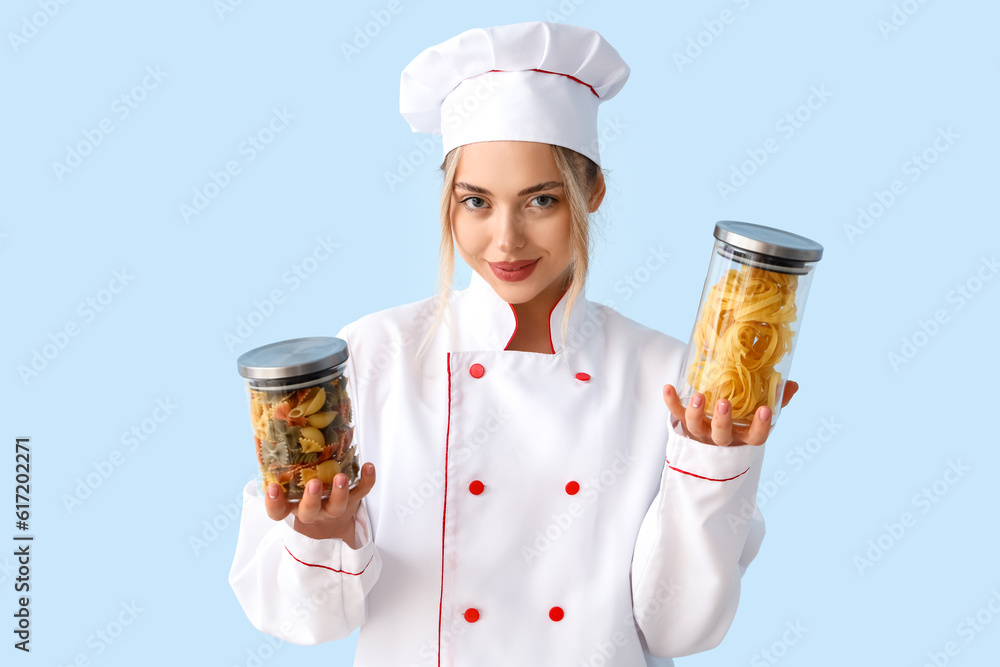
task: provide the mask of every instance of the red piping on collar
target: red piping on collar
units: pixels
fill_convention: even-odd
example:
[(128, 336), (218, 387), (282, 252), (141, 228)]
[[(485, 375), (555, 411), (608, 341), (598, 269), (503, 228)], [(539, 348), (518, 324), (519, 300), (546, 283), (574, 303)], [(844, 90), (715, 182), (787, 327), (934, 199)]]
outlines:
[(553, 306), (549, 313), (547, 318), (549, 337), (550, 347), (552, 351), (552, 354), (555, 354), (554, 346), (552, 341), (551, 320), (552, 313), (554, 312), (556, 306), (565, 296), (565, 291)]
[(515, 320), (515, 329), (507, 343), (504, 347), (504, 351), (508, 348), (517, 332), (518, 324), (518, 320), (516, 311), (514, 308), (513, 304), (508, 303), (513, 313)]
[[(573, 76), (567, 74), (555, 72), (534, 68), (527, 70), (521, 70), (524, 71), (533, 71), (561, 75), (573, 80), (589, 88), (592, 93), (599, 98), (600, 96), (592, 86)], [(504, 72), (507, 70), (494, 70), (490, 70), (490, 72)]]
[[(548, 330), (551, 353), (555, 354), (554, 344), (552, 340), (551, 321), (551, 316), (559, 302), (565, 297), (565, 291), (561, 297), (551, 308), (547, 318), (548, 326)], [(505, 351), (508, 348), (516, 334), (518, 323), (517, 314), (513, 304), (508, 303), (514, 315), (515, 321), (515, 329), (504, 348)]]

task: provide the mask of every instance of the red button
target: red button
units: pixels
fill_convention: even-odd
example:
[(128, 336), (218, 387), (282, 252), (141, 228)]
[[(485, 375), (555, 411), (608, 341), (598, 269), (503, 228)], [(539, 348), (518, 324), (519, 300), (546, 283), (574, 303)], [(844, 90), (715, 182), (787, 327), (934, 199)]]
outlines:
[(469, 486), (469, 489), (472, 494), (477, 495), (481, 494), (484, 490), (484, 484), (478, 480), (472, 481)]
[(550, 609), (549, 614), (550, 619), (557, 622), (562, 620), (564, 616), (564, 612), (561, 607), (555, 606)]
[(578, 493), (580, 489), (579, 483), (575, 481), (570, 481), (572, 482), (567, 483), (565, 489), (566, 493), (570, 495), (574, 495)]
[[(470, 623), (474, 623), (479, 620), (480, 615), (477, 609), (473, 608), (468, 608), (464, 613), (464, 617), (466, 621)], [(550, 614), (551, 617), (551, 611)]]
[(586, 382), (590, 380), (590, 375), (586, 373), (577, 373), (575, 377), (579, 380), (583, 382)]
[(479, 378), (483, 376), (485, 372), (485, 368), (481, 364), (475, 363), (470, 368), (470, 374), (475, 378)]

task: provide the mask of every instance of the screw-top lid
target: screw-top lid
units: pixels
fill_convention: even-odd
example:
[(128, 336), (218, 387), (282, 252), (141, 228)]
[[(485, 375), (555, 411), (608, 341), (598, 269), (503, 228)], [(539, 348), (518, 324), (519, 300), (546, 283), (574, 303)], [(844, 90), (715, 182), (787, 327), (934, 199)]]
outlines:
[(349, 357), (346, 341), (333, 337), (304, 337), (272, 343), (245, 352), (237, 360), (239, 374), (245, 378), (265, 380), (291, 378), (332, 369), (344, 363)]
[(801, 262), (815, 262), (821, 259), (823, 252), (823, 246), (808, 238), (782, 230), (745, 222), (724, 220), (717, 222), (714, 232), (715, 238), (741, 249), (770, 256)]

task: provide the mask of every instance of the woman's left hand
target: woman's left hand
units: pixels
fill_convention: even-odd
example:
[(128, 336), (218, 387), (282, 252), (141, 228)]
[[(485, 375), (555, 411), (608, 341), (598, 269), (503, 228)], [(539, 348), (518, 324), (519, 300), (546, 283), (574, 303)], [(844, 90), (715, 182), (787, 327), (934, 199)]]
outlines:
[[(668, 383), (664, 388), (664, 400), (672, 415), (679, 420), (686, 436), (704, 443), (722, 446), (761, 445), (766, 441), (770, 430), (771, 410), (766, 406), (761, 406), (756, 412), (750, 426), (733, 425), (729, 400), (723, 399), (717, 401), (713, 419), (705, 416), (704, 395), (700, 392), (693, 395), (686, 410), (682, 404), (674, 387)], [(782, 407), (786, 406), (799, 387), (797, 383), (789, 380), (785, 383), (782, 398)]]

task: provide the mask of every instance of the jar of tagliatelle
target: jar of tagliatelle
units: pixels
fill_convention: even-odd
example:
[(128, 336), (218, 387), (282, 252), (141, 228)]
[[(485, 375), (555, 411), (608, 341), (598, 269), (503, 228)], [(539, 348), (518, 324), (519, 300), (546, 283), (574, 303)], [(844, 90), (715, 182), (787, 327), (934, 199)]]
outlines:
[(346, 342), (335, 337), (306, 337), (276, 342), (253, 349), (241, 355), (237, 361), (239, 372), (245, 379), (258, 466), (258, 484), (264, 493), (271, 482), (278, 483), (285, 491), (289, 500), (297, 502), (302, 497), (306, 483), (314, 477), (322, 482), (322, 498), (329, 497), (334, 476), (342, 472), (347, 475), (349, 488), (355, 486), (359, 479), (360, 464), (353, 439), (354, 423), (346, 373), (348, 354)]
[(706, 415), (712, 418), (717, 400), (725, 398), (730, 402), (734, 425), (750, 425), (759, 406), (766, 405), (771, 409), (771, 427), (776, 422), (814, 268), (822, 256), (823, 247), (810, 239), (778, 229), (738, 221), (719, 221), (713, 233), (716, 239), (696, 321), (678, 382), (680, 400), (685, 407), (696, 392), (704, 393)]

